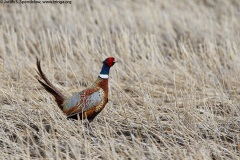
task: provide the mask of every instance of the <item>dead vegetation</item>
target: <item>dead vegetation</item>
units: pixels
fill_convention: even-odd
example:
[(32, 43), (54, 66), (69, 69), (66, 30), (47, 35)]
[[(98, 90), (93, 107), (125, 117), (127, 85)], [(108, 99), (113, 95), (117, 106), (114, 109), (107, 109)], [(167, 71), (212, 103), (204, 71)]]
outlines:
[[(112, 1), (96, 0), (90, 1), (84, 0), (67, 4), (0, 4), (0, 146), (1, 150), (0, 159), (125, 159), (129, 158), (134, 159), (239, 159), (240, 153), (240, 26), (240, 4), (238, 0), (224, 1), (202, 0), (190, 1), (186, 0), (140, 1)], [(109, 56), (113, 56), (120, 61), (112, 69), (110, 75), (110, 100), (103, 112), (88, 126), (79, 121), (67, 120), (53, 100), (35, 80), (36, 56), (42, 60), (43, 69), (51, 81), (66, 95), (81, 90), (92, 83), (100, 71), (101, 61)]]

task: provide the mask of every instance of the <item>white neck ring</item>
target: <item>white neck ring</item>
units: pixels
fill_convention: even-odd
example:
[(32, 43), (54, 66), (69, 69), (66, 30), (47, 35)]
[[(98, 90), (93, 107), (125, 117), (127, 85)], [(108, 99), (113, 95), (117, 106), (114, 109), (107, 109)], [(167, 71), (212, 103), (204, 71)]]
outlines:
[(99, 74), (99, 78), (100, 77), (104, 79), (108, 79), (109, 76), (106, 74)]

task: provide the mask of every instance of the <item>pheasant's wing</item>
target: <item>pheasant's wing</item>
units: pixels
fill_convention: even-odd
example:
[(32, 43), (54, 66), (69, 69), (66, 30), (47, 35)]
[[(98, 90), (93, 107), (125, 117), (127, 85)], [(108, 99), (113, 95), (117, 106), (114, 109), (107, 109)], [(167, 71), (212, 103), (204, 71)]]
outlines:
[(73, 94), (71, 97), (64, 101), (63, 106), (63, 112), (69, 117), (86, 111), (92, 108), (97, 106), (102, 100), (102, 98), (100, 92), (100, 88), (98, 87), (94, 88), (92, 88), (84, 90), (78, 93)]

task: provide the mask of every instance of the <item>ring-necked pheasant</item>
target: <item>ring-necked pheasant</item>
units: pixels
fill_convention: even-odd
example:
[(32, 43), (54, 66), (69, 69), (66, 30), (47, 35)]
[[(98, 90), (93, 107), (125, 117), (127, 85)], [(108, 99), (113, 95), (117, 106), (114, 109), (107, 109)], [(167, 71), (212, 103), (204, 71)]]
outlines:
[(37, 79), (40, 83), (46, 90), (47, 91), (53, 95), (60, 109), (66, 114), (68, 118), (77, 119), (79, 115), (80, 120), (81, 119), (86, 119), (86, 117), (90, 123), (103, 109), (108, 101), (108, 80), (110, 68), (114, 65), (115, 61), (114, 57), (109, 57), (103, 61), (103, 64), (102, 69), (97, 79), (92, 85), (91, 87), (77, 93), (75, 93), (70, 97), (66, 97), (47, 79), (45, 75), (42, 71), (40, 63), (40, 60), (37, 59), (37, 63), (38, 75), (46, 82), (40, 81), (42, 80)]

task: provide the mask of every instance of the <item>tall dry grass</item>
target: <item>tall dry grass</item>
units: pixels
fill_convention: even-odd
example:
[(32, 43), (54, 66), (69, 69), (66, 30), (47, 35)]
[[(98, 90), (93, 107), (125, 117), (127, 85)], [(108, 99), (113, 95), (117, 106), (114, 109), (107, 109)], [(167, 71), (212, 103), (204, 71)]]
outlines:
[[(74, 1), (70, 4), (8, 4), (0, 4), (0, 137), (0, 159), (130, 159), (239, 159), (240, 153), (240, 29), (240, 0), (197, 0), (193, 1), (185, 0), (180, 1), (172, 0), (138, 1), (82, 0), (84, 1)], [(44, 71), (52, 82), (66, 95), (79, 91), (90, 85), (97, 78), (101, 65), (101, 61), (109, 56), (114, 56), (119, 62), (111, 69), (110, 78), (109, 94), (110, 100), (103, 112), (88, 126), (83, 125), (81, 121), (75, 121), (67, 120), (65, 115), (59, 110), (51, 96), (36, 82), (35, 61), (36, 57), (41, 58)]]

